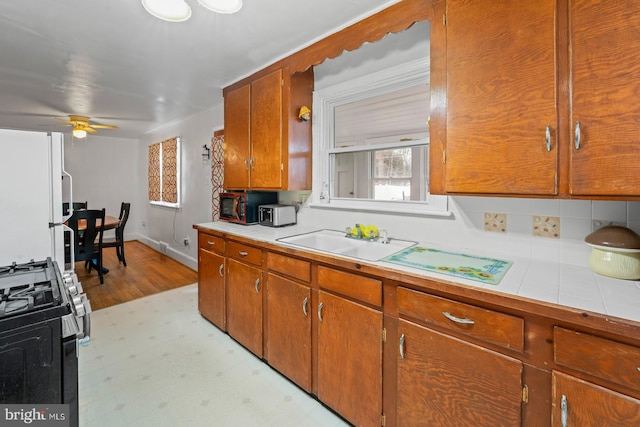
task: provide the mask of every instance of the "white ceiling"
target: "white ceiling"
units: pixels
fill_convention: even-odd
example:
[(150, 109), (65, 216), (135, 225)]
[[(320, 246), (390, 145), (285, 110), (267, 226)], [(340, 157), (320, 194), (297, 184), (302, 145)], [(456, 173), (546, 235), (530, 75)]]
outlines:
[(187, 0), (193, 11), (191, 19), (182, 23), (164, 22), (147, 14), (139, 0), (0, 0), (0, 128), (69, 132), (70, 128), (60, 127), (57, 118), (65, 118), (70, 114), (87, 115), (96, 123), (118, 125), (120, 129), (99, 131), (102, 136), (135, 138), (164, 125), (208, 109), (221, 99), (222, 88), (319, 39), (394, 3), (399, 0), (328, 0), (314, 1), (286, 0), (244, 0), (242, 11), (231, 15), (216, 14), (200, 6), (196, 0)]

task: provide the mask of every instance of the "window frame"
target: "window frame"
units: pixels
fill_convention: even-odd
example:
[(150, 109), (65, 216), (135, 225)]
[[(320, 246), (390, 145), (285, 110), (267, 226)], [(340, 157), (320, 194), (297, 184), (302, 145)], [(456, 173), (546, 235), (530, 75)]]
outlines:
[[(159, 164), (160, 178), (159, 183), (160, 187), (158, 193), (161, 200), (153, 200), (149, 199), (149, 203), (152, 205), (176, 209), (180, 209), (182, 200), (181, 193), (181, 186), (182, 152), (181, 148), (182, 144), (182, 137), (178, 136), (166, 139), (158, 143), (150, 144), (148, 148), (156, 144), (159, 144)], [(176, 202), (167, 202), (162, 200), (163, 194), (162, 187), (163, 167), (163, 153), (162, 146), (164, 142), (168, 141), (176, 139)]]
[(452, 213), (448, 210), (448, 197), (428, 194), (425, 201), (384, 201), (367, 199), (339, 198), (332, 197), (334, 186), (332, 174), (332, 154), (360, 151), (371, 151), (372, 149), (397, 148), (415, 145), (428, 145), (430, 141), (418, 140), (399, 145), (395, 144), (384, 144), (355, 147), (335, 147), (335, 132), (334, 113), (336, 107), (371, 97), (420, 85), (429, 84), (429, 71), (430, 63), (428, 59), (418, 59), (328, 87), (314, 92), (313, 101), (313, 180), (310, 207), (328, 208), (422, 215), (451, 216)]

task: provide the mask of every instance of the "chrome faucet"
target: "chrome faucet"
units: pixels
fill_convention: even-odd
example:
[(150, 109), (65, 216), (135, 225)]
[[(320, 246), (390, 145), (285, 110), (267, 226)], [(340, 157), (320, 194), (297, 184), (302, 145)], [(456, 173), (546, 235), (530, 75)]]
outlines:
[(380, 243), (387, 244), (388, 244), (390, 240), (386, 229), (381, 229), (379, 230), (380, 236)]

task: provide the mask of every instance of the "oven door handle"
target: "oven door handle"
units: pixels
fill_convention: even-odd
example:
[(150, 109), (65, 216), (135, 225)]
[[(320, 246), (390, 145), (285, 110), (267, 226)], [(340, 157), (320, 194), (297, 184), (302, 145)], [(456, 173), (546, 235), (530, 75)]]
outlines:
[(82, 317), (83, 325), (83, 337), (78, 339), (79, 344), (83, 346), (88, 346), (90, 342), (90, 335), (91, 323), (90, 318), (91, 308), (90, 303), (88, 299), (84, 293), (81, 297), (82, 302), (85, 308), (85, 313)]

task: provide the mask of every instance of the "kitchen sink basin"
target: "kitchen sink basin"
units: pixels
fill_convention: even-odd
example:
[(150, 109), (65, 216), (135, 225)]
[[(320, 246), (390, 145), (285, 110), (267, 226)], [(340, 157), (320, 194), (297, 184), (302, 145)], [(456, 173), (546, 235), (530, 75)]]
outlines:
[(340, 231), (325, 229), (314, 231), (276, 239), (279, 242), (324, 252), (356, 258), (371, 261), (378, 261), (388, 256), (417, 244), (417, 242), (390, 238), (388, 243), (382, 243), (382, 239), (375, 241), (364, 240), (346, 237), (345, 233)]

